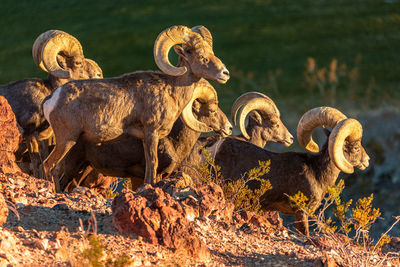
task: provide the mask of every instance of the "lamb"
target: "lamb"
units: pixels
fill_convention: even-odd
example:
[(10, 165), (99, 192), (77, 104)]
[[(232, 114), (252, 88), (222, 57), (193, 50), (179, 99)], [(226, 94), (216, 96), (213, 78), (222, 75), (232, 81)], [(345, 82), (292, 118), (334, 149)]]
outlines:
[[(225, 180), (242, 178), (249, 170), (258, 166), (260, 161), (270, 161), (270, 172), (261, 178), (271, 181), (272, 189), (267, 191), (260, 199), (260, 204), (264, 210), (276, 210), (288, 214), (295, 215), (297, 231), (309, 236), (308, 219), (303, 212), (292, 207), (287, 196), (294, 195), (300, 191), (309, 199), (309, 203), (313, 210), (317, 209), (327, 191), (328, 187), (334, 185), (340, 172), (353, 173), (354, 167), (364, 170), (369, 164), (369, 157), (361, 144), (362, 132), (362, 126), (356, 119), (348, 118), (336, 109), (327, 107), (319, 107), (310, 110), (304, 114), (298, 124), (297, 133), (299, 143), (313, 153), (288, 152), (284, 153), (275, 153), (260, 148), (250, 143), (227, 137), (224, 142), (219, 145), (215, 154), (215, 163), (221, 167), (221, 173)], [(332, 128), (331, 134), (327, 129), (329, 137), (320, 152), (318, 146), (312, 139), (312, 131), (319, 126), (328, 126)], [(255, 189), (261, 185), (254, 181), (248, 183), (250, 189)]]
[[(18, 124), (23, 128), (23, 139), (26, 140), (29, 153), (35, 170), (37, 170), (40, 162), (38, 142), (50, 138), (52, 131), (47, 122), (43, 114), (42, 105), (43, 100), (53, 92), (57, 88), (70, 80), (94, 78), (102, 78), (102, 71), (98, 65), (93, 61), (84, 57), (82, 47), (78, 40), (74, 37), (62, 31), (56, 30), (49, 30), (38, 36), (33, 45), (32, 50), (33, 59), (37, 66), (49, 73), (47, 79), (41, 79), (33, 78), (20, 80), (6, 85), (0, 86), (0, 95), (2, 95), (7, 99), (15, 114)], [(36, 177), (38, 173), (33, 172)]]
[[(43, 105), (45, 116), (53, 129), (56, 141), (55, 147), (43, 164), (46, 177), (51, 180), (50, 172), (76, 143), (80, 136), (88, 141), (98, 143), (111, 142), (126, 134), (143, 140), (146, 166), (144, 183), (154, 184), (158, 166), (157, 152), (159, 139), (168, 135), (174, 123), (182, 112), (185, 123), (187, 117), (193, 116), (189, 102), (192, 98), (194, 90), (204, 78), (215, 80), (222, 84), (227, 82), (229, 78), (229, 72), (219, 58), (214, 55), (212, 48), (212, 37), (209, 31), (203, 26), (198, 26), (191, 29), (185, 26), (173, 26), (160, 33), (154, 44), (154, 55), (156, 64), (164, 73), (149, 71), (140, 71), (109, 79), (72, 81), (58, 88)], [(168, 59), (168, 53), (172, 45), (179, 56), (178, 67), (172, 66)], [(208, 126), (197, 121), (194, 130), (205, 132), (211, 130)], [(58, 178), (55, 182), (56, 191), (60, 190)]]
[[(132, 185), (134, 189), (143, 182), (145, 166), (143, 145), (141, 140), (134, 137), (127, 136), (127, 138), (118, 142), (98, 146), (94, 143), (88, 142), (80, 138), (77, 143), (70, 151), (66, 157), (64, 163), (64, 174), (60, 182), (61, 190), (71, 190), (74, 186), (81, 185), (98, 189), (101, 193), (113, 180), (112, 178), (103, 176), (131, 177)], [(170, 174), (181, 162), (188, 154), (200, 135), (200, 132), (195, 131), (185, 124), (180, 116), (174, 125), (169, 135), (161, 139), (158, 146), (158, 153), (159, 163), (157, 172), (160, 178), (168, 177)], [(199, 96), (199, 99), (193, 102), (193, 112), (197, 120), (209, 126), (215, 132), (225, 137), (231, 134), (232, 126), (224, 113), (218, 106), (217, 92), (214, 89), (208, 82), (204, 81), (204, 86), (196, 88), (194, 95)], [(79, 172), (83, 169), (83, 174), (88, 177), (83, 177), (80, 183)], [(103, 175), (96, 175), (95, 172), (99, 172)]]
[[(234, 103), (231, 110), (231, 119), (236, 126), (237, 117), (239, 109), (242, 108), (239, 117), (239, 125), (242, 134), (221, 139), (219, 136), (212, 136), (199, 138), (189, 155), (183, 162), (179, 170), (193, 175), (197, 175), (189, 167), (199, 166), (203, 160), (203, 147), (210, 151), (213, 157), (215, 156), (215, 149), (226, 139), (231, 139), (247, 141), (259, 147), (264, 148), (267, 142), (271, 141), (280, 143), (286, 146), (290, 146), (293, 142), (293, 137), (282, 122), (280, 118), (280, 113), (274, 102), (267, 96), (258, 92), (249, 92), (240, 96)], [(248, 114), (249, 116), (247, 128), (245, 126), (245, 120)]]

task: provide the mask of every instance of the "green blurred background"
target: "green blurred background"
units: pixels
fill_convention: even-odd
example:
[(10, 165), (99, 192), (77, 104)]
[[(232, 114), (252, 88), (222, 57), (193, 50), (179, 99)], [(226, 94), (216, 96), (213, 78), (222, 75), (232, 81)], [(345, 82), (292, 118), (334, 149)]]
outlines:
[[(400, 80), (400, 2), (395, 0), (303, 0), (195, 1), (93, 1), (51, 1), (1, 0), (0, 33), (0, 85), (27, 77), (46, 77), (45, 73), (35, 66), (31, 54), (32, 43), (39, 34), (50, 29), (60, 29), (76, 37), (82, 44), (86, 57), (93, 59), (102, 67), (105, 77), (111, 77), (138, 70), (157, 69), (153, 59), (153, 43), (159, 33), (167, 27), (180, 24), (188, 26), (205, 25), (211, 32), (214, 39), (214, 52), (226, 65), (231, 73), (231, 78), (225, 86), (212, 82), (218, 92), (223, 110), (229, 114), (231, 105), (237, 96), (248, 91), (261, 91), (270, 96), (278, 104), (283, 120), (294, 135), (297, 123), (302, 113), (311, 108), (322, 105), (330, 105), (338, 108), (346, 114), (357, 116), (392, 105), (398, 111)], [(360, 172), (355, 176), (347, 178), (346, 184), (350, 184), (349, 191), (367, 196), (372, 192), (378, 194), (377, 206), (389, 210), (397, 208), (384, 204), (389, 199), (399, 204), (400, 198), (398, 191), (400, 180), (391, 169), (383, 175), (371, 167), (368, 172)], [(380, 131), (364, 141), (368, 144), (367, 150), (373, 161), (379, 157), (382, 166), (399, 166), (398, 152), (400, 147), (400, 127), (395, 125), (387, 134), (390, 138), (397, 135), (398, 151), (393, 153), (388, 150), (394, 146), (376, 138)], [(390, 220), (392, 213), (400, 214), (398, 206), (396, 211), (386, 213), (385, 218)], [(388, 124), (400, 118), (395, 116)], [(395, 191), (386, 192), (387, 187)]]
[[(48, 0), (34, 1), (20, 1), (1, 0), (2, 9), (0, 37), (0, 85), (26, 77), (46, 77), (34, 64), (31, 55), (31, 47), (37, 35), (49, 29), (59, 29), (70, 33), (81, 41), (86, 56), (97, 61), (102, 68), (106, 78), (137, 70), (157, 69), (152, 56), (153, 43), (159, 32), (172, 25), (184, 24), (188, 26), (205, 25), (214, 36), (215, 54), (221, 58), (232, 74), (232, 78), (225, 86), (213, 83), (218, 90), (224, 110), (228, 111), (235, 98), (243, 92), (253, 90), (263, 91), (280, 104), (297, 105), (301, 112), (311, 107), (322, 104), (341, 105), (342, 98), (356, 99), (360, 106), (376, 106), (384, 101), (390, 103), (396, 99), (399, 87), (400, 37), (400, 3), (374, 0), (350, 1), (346, 0), (324, 1), (277, 1), (112, 1), (52, 1)], [(315, 60), (317, 68), (315, 74), (321, 78), (325, 69), (325, 84), (305, 80), (306, 63), (309, 57)], [(337, 59), (337, 84), (333, 90), (329, 80), (329, 68), (333, 59)]]

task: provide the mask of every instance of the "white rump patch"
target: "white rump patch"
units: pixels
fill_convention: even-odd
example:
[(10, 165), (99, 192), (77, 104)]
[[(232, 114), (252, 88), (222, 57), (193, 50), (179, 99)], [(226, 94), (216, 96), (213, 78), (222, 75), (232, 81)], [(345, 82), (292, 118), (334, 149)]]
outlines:
[(49, 116), (50, 114), (54, 109), (58, 101), (60, 93), (63, 87), (64, 86), (61, 86), (55, 90), (49, 99), (46, 100), (43, 104), (43, 109), (44, 115), (47, 121), (50, 123)]

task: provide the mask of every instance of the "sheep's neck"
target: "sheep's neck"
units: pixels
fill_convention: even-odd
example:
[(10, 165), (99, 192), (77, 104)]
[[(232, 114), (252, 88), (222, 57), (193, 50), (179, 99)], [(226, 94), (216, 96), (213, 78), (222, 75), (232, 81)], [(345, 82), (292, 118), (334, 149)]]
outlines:
[(191, 129), (182, 121), (181, 117), (179, 117), (169, 135), (168, 138), (172, 143), (175, 150), (176, 156), (177, 154), (178, 159), (174, 159), (179, 162), (183, 160), (187, 155), (190, 151), (199, 137), (200, 133)]
[(175, 82), (173, 87), (172, 88), (171, 92), (171, 96), (175, 97), (179, 108), (179, 114), (180, 114), (184, 107), (188, 104), (192, 97), (195, 89), (201, 78), (194, 76), (189, 67), (190, 66), (185, 66), (187, 67), (187, 71), (184, 75), (176, 77), (175, 78)]
[(246, 131), (251, 139), (248, 140), (241, 134), (236, 137), (241, 140), (250, 142), (252, 144), (257, 146), (261, 148), (264, 148), (269, 140), (265, 140), (262, 136), (262, 130), (264, 130), (260, 127), (247, 125), (249, 126), (246, 127)]
[(319, 160), (315, 161), (316, 166), (315, 167), (316, 170), (319, 170), (319, 173), (316, 173), (316, 177), (320, 184), (324, 192), (326, 192), (327, 187), (331, 187), (335, 184), (340, 172), (340, 171), (336, 166), (332, 160), (330, 158), (328, 151), (329, 150), (325, 148), (321, 153), (321, 154), (317, 156)]
[(52, 91), (56, 90), (57, 88), (61, 86), (67, 82), (68, 82), (68, 79), (64, 79), (58, 78), (50, 74), (49, 73), (47, 80), (44, 81), (49, 84)]

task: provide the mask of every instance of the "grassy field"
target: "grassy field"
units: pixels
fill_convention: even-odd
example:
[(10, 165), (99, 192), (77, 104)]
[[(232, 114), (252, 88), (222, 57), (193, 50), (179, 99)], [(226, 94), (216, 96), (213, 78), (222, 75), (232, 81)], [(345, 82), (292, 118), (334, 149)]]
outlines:
[[(215, 54), (225, 63), (232, 74), (231, 80), (225, 85), (214, 84), (218, 91), (224, 110), (229, 111), (231, 104), (242, 92), (256, 90), (265, 92), (280, 104), (300, 111), (321, 104), (341, 105), (341, 99), (355, 98), (355, 103), (377, 105), (395, 100), (400, 87), (399, 63), (400, 59), (400, 1), (389, 2), (373, 0), (351, 1), (346, 0), (324, 1), (307, 0), (303, 1), (266, 1), (262, 0), (242, 1), (192, 1), (184, 3), (180, 1), (75, 1), (51, 1), (1, 0), (2, 14), (0, 21), (0, 84), (28, 77), (46, 77), (34, 64), (31, 55), (31, 47), (37, 35), (49, 29), (61, 29), (77, 37), (82, 43), (86, 56), (97, 61), (102, 68), (106, 78), (137, 70), (157, 69), (152, 56), (153, 43), (159, 32), (172, 25), (182, 24), (187, 26), (204, 25), (213, 33)], [(332, 87), (328, 80), (325, 84), (305, 81), (304, 73), (308, 56), (316, 61), (320, 77), (316, 72), (314, 76), (320, 79), (325, 67), (325, 76), (327, 80), (331, 59), (336, 59), (341, 72), (338, 83)]]

